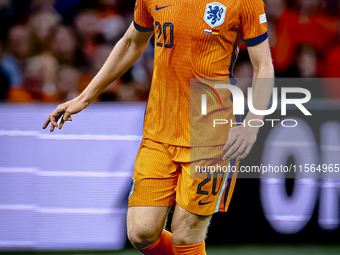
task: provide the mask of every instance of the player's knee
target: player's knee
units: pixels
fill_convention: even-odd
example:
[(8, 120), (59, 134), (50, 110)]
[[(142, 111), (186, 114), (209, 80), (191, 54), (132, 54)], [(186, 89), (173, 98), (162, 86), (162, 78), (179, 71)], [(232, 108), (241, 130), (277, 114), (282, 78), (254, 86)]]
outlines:
[(173, 220), (171, 227), (172, 233), (173, 244), (181, 246), (184, 245), (191, 245), (200, 243), (204, 241), (206, 237), (207, 230), (210, 220), (211, 216), (201, 216), (190, 214), (185, 213), (182, 217)]
[(204, 230), (193, 229), (189, 227), (190, 228), (172, 228), (172, 236), (173, 244), (179, 246), (187, 245), (191, 245), (200, 243), (204, 241), (206, 236), (206, 231)]
[(193, 238), (189, 236), (185, 233), (178, 231), (176, 231), (172, 233), (173, 244), (178, 246), (189, 245), (194, 244)]
[(129, 230), (128, 233), (128, 238), (133, 245), (138, 248), (144, 248), (156, 242), (158, 239), (161, 233), (155, 229), (151, 227), (143, 226), (139, 226)]

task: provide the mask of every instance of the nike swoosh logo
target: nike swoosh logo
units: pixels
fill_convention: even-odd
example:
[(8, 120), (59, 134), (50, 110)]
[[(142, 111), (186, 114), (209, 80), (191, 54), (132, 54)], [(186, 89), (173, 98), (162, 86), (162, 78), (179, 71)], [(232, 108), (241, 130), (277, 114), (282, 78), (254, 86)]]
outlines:
[(162, 9), (170, 7), (171, 5), (160, 7), (159, 8), (156, 4), (156, 11), (162, 10)]
[(204, 205), (212, 203), (213, 201), (208, 202), (204, 203), (200, 200), (198, 204), (199, 205), (201, 206)]

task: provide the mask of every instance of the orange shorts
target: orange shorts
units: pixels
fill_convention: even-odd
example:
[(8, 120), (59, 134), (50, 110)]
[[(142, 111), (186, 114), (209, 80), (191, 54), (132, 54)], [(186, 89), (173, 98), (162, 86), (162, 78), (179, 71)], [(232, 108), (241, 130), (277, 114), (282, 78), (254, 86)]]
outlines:
[(138, 206), (172, 206), (177, 203), (183, 208), (192, 213), (199, 215), (211, 215), (217, 212), (226, 212), (228, 208), (235, 185), (237, 172), (238, 162), (234, 160), (230, 162), (222, 160), (223, 153), (222, 152), (223, 146), (207, 147), (203, 147), (195, 149), (188, 147), (173, 146), (153, 141), (144, 137), (137, 155), (129, 199), (129, 207)]

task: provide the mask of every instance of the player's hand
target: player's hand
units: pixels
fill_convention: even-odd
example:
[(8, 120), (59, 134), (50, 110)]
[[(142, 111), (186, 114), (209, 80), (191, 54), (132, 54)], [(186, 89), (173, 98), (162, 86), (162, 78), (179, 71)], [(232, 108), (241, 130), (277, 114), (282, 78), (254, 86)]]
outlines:
[[(71, 115), (78, 113), (86, 108), (90, 103), (82, 101), (81, 99), (77, 98), (59, 105), (48, 117), (43, 126), (43, 129), (46, 129), (51, 122), (51, 124), (50, 131), (53, 132), (55, 128), (57, 128), (62, 129), (63, 125), (64, 125), (65, 121), (72, 121), (72, 119)], [(61, 119), (60, 123), (58, 126), (58, 122), (61, 117)]]
[(237, 127), (231, 128), (229, 132), (228, 140), (222, 151), (223, 153), (227, 153), (223, 156), (223, 160), (227, 160), (230, 161), (236, 158), (239, 160), (243, 159), (249, 154), (252, 147), (256, 140), (257, 136), (258, 129), (250, 127), (239, 126)]

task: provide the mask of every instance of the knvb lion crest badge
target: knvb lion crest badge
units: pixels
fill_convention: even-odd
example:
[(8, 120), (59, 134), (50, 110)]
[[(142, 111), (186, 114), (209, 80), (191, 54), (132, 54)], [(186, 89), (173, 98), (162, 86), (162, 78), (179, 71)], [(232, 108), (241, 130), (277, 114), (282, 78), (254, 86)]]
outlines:
[(206, 5), (206, 8), (204, 17), (204, 21), (212, 28), (222, 25), (224, 23), (226, 14), (227, 7), (226, 7), (222, 4), (217, 2), (213, 2)]

